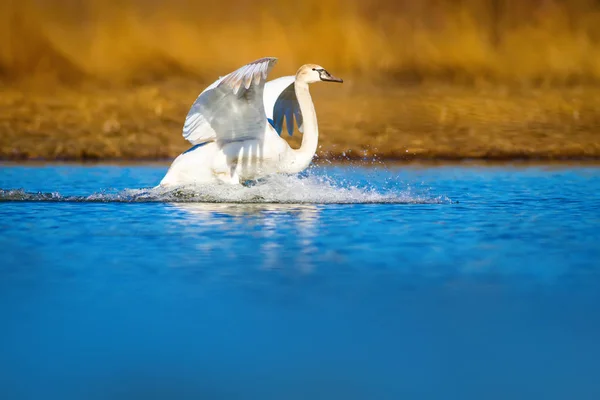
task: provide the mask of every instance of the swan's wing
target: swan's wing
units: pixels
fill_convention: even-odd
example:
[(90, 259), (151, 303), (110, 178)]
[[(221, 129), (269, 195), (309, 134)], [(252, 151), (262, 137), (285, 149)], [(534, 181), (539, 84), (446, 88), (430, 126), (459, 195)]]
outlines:
[(276, 62), (277, 58), (262, 58), (246, 65), (216, 81), (201, 93), (192, 106), (186, 118), (183, 129), (183, 137), (194, 145), (215, 141), (222, 144), (235, 141), (259, 138), (264, 134), (266, 123), (264, 104), (262, 100), (265, 82), (268, 74)]
[(296, 97), (294, 84), (295, 80), (295, 76), (285, 76), (266, 83), (264, 89), (264, 106), (268, 120), (280, 136), (283, 129), (283, 121), (285, 117), (288, 133), (291, 136), (294, 131), (294, 117), (300, 132), (303, 132), (303, 122), (302, 115), (298, 101)]

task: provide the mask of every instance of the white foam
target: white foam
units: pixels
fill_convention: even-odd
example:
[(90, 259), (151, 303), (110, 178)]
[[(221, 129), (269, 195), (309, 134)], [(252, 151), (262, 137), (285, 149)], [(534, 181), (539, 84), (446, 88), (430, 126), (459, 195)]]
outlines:
[(366, 188), (344, 182), (343, 184), (336, 183), (333, 179), (323, 176), (311, 176), (303, 177), (278, 175), (260, 181), (248, 186), (241, 186), (224, 184), (212, 185), (203, 185), (180, 187), (175, 189), (157, 188), (142, 190), (131, 190), (127, 193), (138, 200), (147, 199), (161, 200), (167, 202), (206, 202), (229, 203), (267, 203), (300, 204), (304, 203), (321, 204), (385, 203), (438, 203), (446, 201), (440, 198), (433, 199), (414, 195), (407, 191), (396, 192), (392, 191), (386, 192), (379, 191), (374, 188)]
[(20, 190), (0, 190), (0, 201), (34, 201), (109, 202), (192, 202), (215, 203), (270, 203), (293, 204), (349, 204), (372, 203), (444, 203), (449, 201), (445, 198), (433, 198), (422, 195), (415, 195), (407, 189), (403, 190), (392, 189), (385, 191), (374, 188), (362, 187), (345, 181), (337, 182), (328, 176), (291, 176), (277, 175), (251, 184), (247, 186), (223, 184), (189, 186), (174, 188), (164, 188), (160, 187), (141, 189), (126, 189), (116, 193), (97, 193), (87, 196), (63, 196), (57, 193), (33, 193)]

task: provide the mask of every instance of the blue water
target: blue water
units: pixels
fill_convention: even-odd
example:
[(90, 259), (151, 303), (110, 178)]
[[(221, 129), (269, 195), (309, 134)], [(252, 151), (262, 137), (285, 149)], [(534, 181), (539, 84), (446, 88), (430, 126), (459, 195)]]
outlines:
[(7, 164), (0, 167), (0, 399), (568, 399), (600, 399), (600, 167), (473, 166), (361, 168), (355, 167), (315, 168), (300, 177), (282, 177), (239, 189), (221, 187), (172, 192), (150, 190), (162, 177), (168, 166), (20, 166)]

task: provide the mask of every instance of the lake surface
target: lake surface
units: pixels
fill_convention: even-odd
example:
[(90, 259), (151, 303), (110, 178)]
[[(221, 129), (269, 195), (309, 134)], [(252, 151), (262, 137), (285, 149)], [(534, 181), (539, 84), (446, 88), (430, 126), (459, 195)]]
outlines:
[(218, 187), (172, 192), (150, 190), (164, 174), (168, 166), (0, 165), (0, 398), (5, 399), (308, 399), (600, 399), (600, 167), (493, 166), (395, 167), (317, 167), (299, 177), (280, 177), (241, 188)]

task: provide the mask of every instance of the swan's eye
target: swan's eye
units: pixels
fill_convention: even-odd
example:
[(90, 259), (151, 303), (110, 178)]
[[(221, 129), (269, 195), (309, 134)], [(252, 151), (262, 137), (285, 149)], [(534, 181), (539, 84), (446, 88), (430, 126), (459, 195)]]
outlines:
[(316, 68), (312, 68), (313, 71), (316, 71)]

